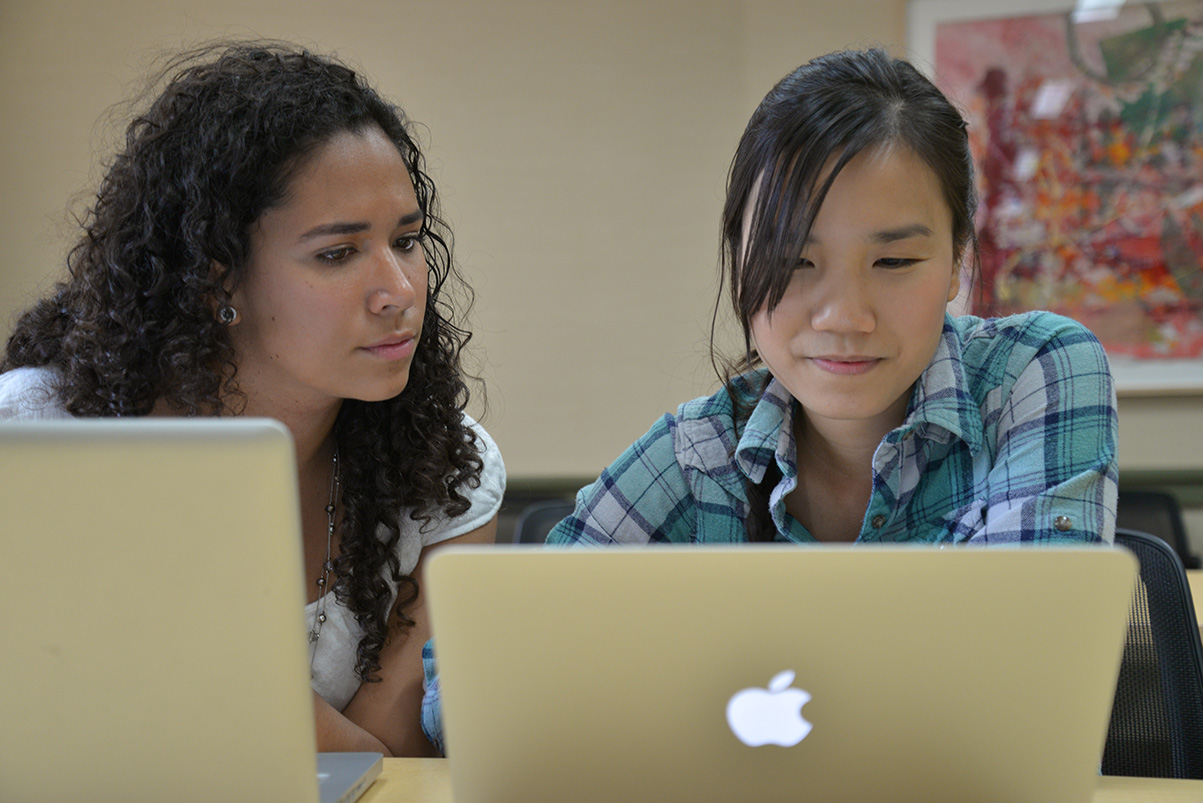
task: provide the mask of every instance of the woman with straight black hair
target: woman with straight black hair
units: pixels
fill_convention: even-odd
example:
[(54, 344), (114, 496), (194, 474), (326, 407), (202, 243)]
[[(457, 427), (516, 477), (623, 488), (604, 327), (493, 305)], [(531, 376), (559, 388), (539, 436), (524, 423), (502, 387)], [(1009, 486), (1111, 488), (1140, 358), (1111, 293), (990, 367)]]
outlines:
[(732, 162), (722, 222), (722, 260), (730, 302), (743, 329), (743, 358), (720, 372), (724, 388), (714, 395), (689, 402), (659, 422), (577, 497), (577, 510), (550, 533), (549, 544), (746, 541), (967, 544), (1109, 542), (1113, 539), (1117, 488), (1115, 395), (1106, 357), (1094, 335), (1072, 320), (1042, 311), (996, 319), (949, 315), (946, 306), (957, 297), (965, 268), (976, 263), (976, 196), (966, 122), (941, 92), (909, 63), (872, 50), (835, 52), (799, 67), (772, 88), (750, 120)]
[[(1105, 354), (1093, 334), (1072, 320), (1041, 311), (994, 320), (948, 314), (967, 267), (975, 263), (975, 187), (965, 121), (939, 90), (910, 64), (873, 50), (832, 53), (801, 66), (775, 85), (750, 119), (732, 162), (722, 220), (723, 283), (743, 331), (744, 355), (731, 365), (710, 350), (723, 387), (666, 415), (577, 496), (576, 510), (547, 537), (552, 545), (779, 542), (803, 545), (824, 542), (956, 545), (1107, 543), (1114, 537), (1117, 489), (1115, 393)], [(425, 717), (438, 721), (438, 685), (431, 681)]]
[[(0, 371), (0, 420), (112, 416), (269, 416), (284, 422), (295, 440), (309, 603), (307, 607), (319, 749), (427, 756), (436, 752), (421, 728), (422, 654), (429, 630), (417, 573), (430, 548), (449, 541), (493, 541), (505, 470), (494, 442), (464, 411), (468, 396), (459, 354), (469, 338), (451, 301), (468, 296), (452, 261), (451, 234), (440, 216), (435, 190), (404, 114), (343, 63), (282, 43), (246, 42), (209, 46), (174, 59), (161, 74), (166, 86), (127, 128), (124, 146), (109, 165), (68, 262), (69, 275), (21, 317), (8, 341)], [(156, 571), (131, 560), (131, 571)]]

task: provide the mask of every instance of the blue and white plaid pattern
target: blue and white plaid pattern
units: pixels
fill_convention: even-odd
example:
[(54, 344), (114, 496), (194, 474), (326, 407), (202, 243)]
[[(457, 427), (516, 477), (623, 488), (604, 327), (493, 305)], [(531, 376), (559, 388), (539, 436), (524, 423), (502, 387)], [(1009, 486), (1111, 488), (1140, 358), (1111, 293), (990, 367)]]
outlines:
[[(873, 490), (858, 542), (965, 542), (986, 544), (1063, 541), (1112, 542), (1117, 491), (1115, 394), (1106, 358), (1096, 338), (1078, 322), (1048, 313), (1030, 313), (1001, 319), (947, 318), (936, 354), (914, 388), (905, 423), (885, 436), (873, 458)], [(783, 475), (769, 498), (779, 541), (812, 542), (813, 536), (785, 510), (784, 498), (796, 485), (797, 471), (793, 421), (797, 405), (782, 385), (772, 379), (757, 400), (755, 393), (767, 377), (762, 370), (737, 379), (738, 392), (755, 405), (746, 423), (734, 421), (732, 402), (726, 391), (681, 405), (676, 416), (665, 415), (594, 482), (578, 493), (576, 512), (553, 529), (547, 543), (601, 545), (617, 543), (746, 541), (746, 480), (761, 481), (772, 459)]]
[(433, 640), (428, 640), (423, 647), (422, 656), (424, 675), (424, 694), (421, 711), (421, 723), (424, 734), (441, 755), (445, 755), (445, 748), (441, 718), (441, 696), (433, 649)]

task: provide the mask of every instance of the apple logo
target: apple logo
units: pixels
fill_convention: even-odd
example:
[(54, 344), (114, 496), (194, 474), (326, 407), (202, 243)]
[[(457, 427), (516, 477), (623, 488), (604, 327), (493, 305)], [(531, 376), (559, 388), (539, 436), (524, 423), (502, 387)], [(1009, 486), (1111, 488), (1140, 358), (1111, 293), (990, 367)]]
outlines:
[(733, 695), (727, 704), (726, 715), (729, 726), (737, 738), (746, 745), (754, 747), (770, 744), (788, 747), (798, 744), (810, 733), (813, 724), (802, 717), (801, 709), (811, 698), (810, 693), (798, 688), (789, 688), (795, 677), (795, 671), (786, 670), (773, 677), (766, 689), (753, 687), (744, 689)]

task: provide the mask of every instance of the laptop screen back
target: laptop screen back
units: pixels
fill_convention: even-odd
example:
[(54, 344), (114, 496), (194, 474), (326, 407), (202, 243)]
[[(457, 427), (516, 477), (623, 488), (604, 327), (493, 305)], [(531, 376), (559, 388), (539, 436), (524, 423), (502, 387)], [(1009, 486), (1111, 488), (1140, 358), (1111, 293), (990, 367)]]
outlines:
[(35, 421), (0, 425), (0, 507), (6, 570), (0, 586), (0, 722), (0, 800), (317, 800), (315, 738), (303, 616), (303, 572), (292, 439), (280, 424), (262, 420), (161, 420)]
[(445, 733), (456, 800), (692, 800), (1086, 801), (1093, 793), (1124, 637), (1136, 566), (1130, 553), (1102, 548), (969, 549), (748, 546), (734, 547), (657, 547), (562, 550), (511, 548), (484, 551), (450, 548), (432, 558), (425, 575), (442, 686)]

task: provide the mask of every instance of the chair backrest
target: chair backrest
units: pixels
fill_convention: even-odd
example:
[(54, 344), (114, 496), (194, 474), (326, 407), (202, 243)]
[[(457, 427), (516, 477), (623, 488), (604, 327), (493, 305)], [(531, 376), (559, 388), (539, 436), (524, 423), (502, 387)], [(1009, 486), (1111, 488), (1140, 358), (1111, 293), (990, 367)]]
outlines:
[(1117, 523), (1118, 528), (1140, 531), (1160, 537), (1172, 546), (1187, 569), (1200, 568), (1200, 558), (1191, 553), (1181, 510), (1176, 498), (1171, 494), (1160, 491), (1138, 490), (1122, 490), (1118, 498)]
[(1133, 599), (1127, 640), (1124, 651), (1102, 763), (1102, 773), (1112, 775), (1203, 779), (1203, 646), (1184, 569), (1175, 551), (1162, 539), (1140, 531), (1121, 529), (1116, 532), (1116, 544), (1134, 552), (1140, 563), (1140, 572)]
[(573, 502), (562, 500), (546, 500), (529, 504), (523, 509), (515, 523), (513, 539), (513, 543), (544, 543), (551, 529), (564, 518), (573, 512), (575, 506)]

